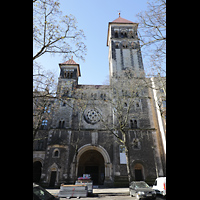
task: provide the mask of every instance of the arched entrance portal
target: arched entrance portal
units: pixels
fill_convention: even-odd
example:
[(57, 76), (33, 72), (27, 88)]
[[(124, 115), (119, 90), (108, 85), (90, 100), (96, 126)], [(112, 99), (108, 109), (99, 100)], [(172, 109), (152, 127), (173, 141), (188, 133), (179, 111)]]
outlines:
[[(78, 149), (78, 153), (76, 158), (76, 156), (74, 156), (72, 165), (71, 166), (71, 172), (72, 176), (74, 174), (76, 178), (80, 176), (83, 176), (83, 173), (85, 173), (89, 171), (93, 171), (93, 174), (97, 174), (95, 179), (95, 183), (93, 184), (103, 184), (107, 186), (112, 184), (111, 172), (112, 166), (109, 155), (105, 149), (100, 145), (94, 146), (90, 144), (87, 144)], [(96, 158), (93, 161), (92, 158)], [(74, 164), (77, 163), (76, 165)]]
[(98, 151), (94, 150), (89, 150), (85, 152), (84, 152), (81, 156), (79, 160), (78, 173), (78, 177), (83, 176), (83, 174), (90, 174), (94, 185), (101, 185), (104, 183), (105, 171), (104, 159), (102, 155)]

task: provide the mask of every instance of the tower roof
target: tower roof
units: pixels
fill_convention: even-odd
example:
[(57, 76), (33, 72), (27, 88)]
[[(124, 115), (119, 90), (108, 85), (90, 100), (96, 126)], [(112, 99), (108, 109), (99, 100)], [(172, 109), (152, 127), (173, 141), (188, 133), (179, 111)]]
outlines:
[(79, 64), (77, 63), (73, 60), (73, 56), (72, 55), (71, 59), (70, 59), (67, 61), (63, 63), (59, 63), (59, 67), (61, 68), (61, 65), (76, 65), (78, 70), (78, 76), (81, 76)]
[(80, 65), (73, 60), (73, 56), (72, 55), (71, 59), (70, 59), (67, 61), (63, 63), (59, 63), (59, 65), (62, 64), (73, 64)]
[(127, 20), (119, 16), (118, 18), (111, 22), (112, 23), (135, 23), (129, 20)]

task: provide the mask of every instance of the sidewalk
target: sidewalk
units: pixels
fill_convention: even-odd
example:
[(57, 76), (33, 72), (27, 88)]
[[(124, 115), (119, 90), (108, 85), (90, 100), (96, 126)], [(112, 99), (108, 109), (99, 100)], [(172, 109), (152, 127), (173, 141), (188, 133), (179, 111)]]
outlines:
[(93, 189), (93, 193), (98, 195), (99, 197), (102, 196), (125, 196), (129, 195), (129, 188), (99, 188), (97, 189)]
[[(97, 188), (93, 189), (93, 195), (95, 196), (84, 197), (80, 199), (87, 200), (99, 200), (97, 199), (106, 200), (133, 200), (134, 198), (129, 196), (129, 188), (100, 188), (96, 189)], [(45, 189), (54, 195), (59, 193), (59, 189)], [(161, 197), (159, 194), (156, 198), (156, 200), (164, 200), (167, 198), (165, 197)], [(60, 198), (60, 200), (66, 200), (66, 198)], [(77, 198), (71, 198), (73, 200)]]
[[(108, 196), (125, 196), (129, 195), (129, 188), (95, 188), (94, 190), (93, 188), (93, 193), (94, 195), (99, 197)], [(57, 195), (58, 194), (60, 189), (45, 189), (49, 192), (54, 195)]]

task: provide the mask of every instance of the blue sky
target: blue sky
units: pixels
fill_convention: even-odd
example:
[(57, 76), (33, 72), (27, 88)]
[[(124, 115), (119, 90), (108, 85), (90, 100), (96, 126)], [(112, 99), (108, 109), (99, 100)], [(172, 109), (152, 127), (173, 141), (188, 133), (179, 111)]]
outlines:
[[(107, 78), (109, 74), (108, 49), (106, 45), (107, 37), (108, 23), (118, 18), (118, 11), (121, 10), (121, 17), (134, 22), (137, 22), (136, 14), (147, 9), (147, 0), (60, 0), (60, 8), (64, 15), (72, 14), (76, 17), (78, 24), (78, 28), (83, 30), (86, 37), (85, 43), (87, 47), (87, 54), (85, 57), (85, 61), (78, 59), (74, 56), (73, 58), (75, 62), (79, 63), (81, 72), (81, 76), (79, 79), (79, 84), (87, 84), (100, 85), (104, 83)], [(50, 70), (54, 72), (57, 78), (59, 75), (59, 67), (58, 63), (64, 62), (63, 57), (61, 56), (52, 56), (49, 54), (44, 55), (37, 59), (37, 62), (41, 64), (46, 70)], [(145, 62), (143, 59), (144, 64), (145, 66)]]

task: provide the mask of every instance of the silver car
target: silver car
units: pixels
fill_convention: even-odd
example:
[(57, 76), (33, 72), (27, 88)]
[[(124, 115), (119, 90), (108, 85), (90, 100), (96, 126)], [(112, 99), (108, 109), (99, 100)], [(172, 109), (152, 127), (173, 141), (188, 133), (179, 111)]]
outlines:
[(151, 188), (150, 187), (146, 182), (142, 181), (134, 181), (132, 182), (131, 182), (129, 187), (130, 189), (130, 194), (131, 198), (133, 196), (140, 200), (141, 199), (156, 199), (156, 192)]

